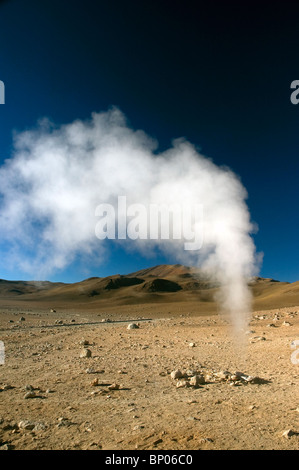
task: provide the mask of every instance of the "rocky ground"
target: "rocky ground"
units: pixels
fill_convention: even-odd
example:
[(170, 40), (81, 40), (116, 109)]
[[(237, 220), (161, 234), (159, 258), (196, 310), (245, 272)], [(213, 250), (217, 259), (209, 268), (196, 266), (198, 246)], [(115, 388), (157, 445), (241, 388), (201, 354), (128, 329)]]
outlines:
[[(170, 306), (158, 307), (149, 305), (143, 308), (137, 306), (124, 308), (121, 312), (84, 313), (73, 311), (46, 311), (3, 308), (0, 314), (0, 339), (5, 344), (5, 364), (0, 366), (0, 449), (127, 449), (165, 449), (170, 450), (225, 449), (299, 449), (299, 393), (298, 389), (299, 367), (299, 307), (254, 312), (247, 332), (236, 336), (227, 322), (219, 316), (189, 315), (187, 305), (181, 307), (180, 314), (172, 315)], [(138, 327), (128, 328), (133, 323)]]

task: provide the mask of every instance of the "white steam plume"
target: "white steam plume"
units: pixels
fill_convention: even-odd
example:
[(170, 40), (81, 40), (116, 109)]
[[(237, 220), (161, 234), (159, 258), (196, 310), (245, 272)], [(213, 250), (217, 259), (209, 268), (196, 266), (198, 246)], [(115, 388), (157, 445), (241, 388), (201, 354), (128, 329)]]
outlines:
[(107, 246), (95, 236), (95, 209), (101, 202), (116, 205), (118, 196), (125, 195), (129, 204), (189, 204), (203, 204), (203, 247), (198, 251), (185, 251), (181, 240), (158, 241), (136, 240), (134, 246), (141, 250), (157, 247), (175, 254), (179, 261), (199, 266), (215, 276), (222, 285), (220, 300), (223, 309), (232, 313), (238, 327), (243, 327), (246, 315), (250, 310), (251, 297), (246, 282), (255, 272), (255, 248), (250, 235), (253, 229), (245, 200), (247, 196), (246, 191), (234, 173), (228, 169), (219, 167), (202, 155), (189, 143), (182, 139), (174, 141), (173, 147), (158, 155), (156, 142), (141, 131), (135, 131), (128, 127), (122, 112), (114, 108), (106, 112), (93, 114), (89, 121), (77, 121), (57, 128), (46, 120), (42, 121), (37, 129), (21, 133), (16, 137), (14, 154), (0, 169), (0, 236), (8, 256), (2, 256), (3, 263), (15, 263), (24, 270), (36, 277), (66, 267), (79, 255), (89, 255), (101, 257)]

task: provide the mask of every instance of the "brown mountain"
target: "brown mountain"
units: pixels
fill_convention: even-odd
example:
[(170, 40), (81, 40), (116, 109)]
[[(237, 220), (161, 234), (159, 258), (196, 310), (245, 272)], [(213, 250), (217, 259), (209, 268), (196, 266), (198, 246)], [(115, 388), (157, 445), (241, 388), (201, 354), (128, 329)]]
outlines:
[[(94, 277), (72, 284), (30, 281), (14, 281), (0, 280), (0, 306), (17, 305), (36, 305), (46, 307), (56, 305), (73, 308), (77, 307), (93, 309), (108, 306), (155, 303), (188, 302), (195, 302), (201, 308), (211, 311), (217, 309), (214, 298), (219, 286), (212, 280), (204, 276), (199, 268), (177, 265), (159, 265), (126, 275), (115, 275), (102, 278)], [(283, 282), (257, 277), (248, 284), (253, 293), (255, 309), (274, 308), (299, 305), (299, 281), (294, 283)]]

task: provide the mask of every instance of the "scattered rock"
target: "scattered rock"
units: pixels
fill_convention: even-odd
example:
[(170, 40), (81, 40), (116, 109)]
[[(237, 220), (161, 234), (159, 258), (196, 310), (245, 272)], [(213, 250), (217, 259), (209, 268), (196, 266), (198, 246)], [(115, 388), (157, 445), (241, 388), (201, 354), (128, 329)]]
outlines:
[(58, 417), (58, 422), (57, 427), (60, 427), (67, 426), (67, 427), (73, 424), (68, 418), (64, 417), (60, 417), (59, 419)]
[(214, 440), (208, 437), (204, 437), (202, 438), (201, 438), (199, 442), (202, 443), (210, 442), (211, 444), (213, 441)]
[(34, 391), (34, 387), (31, 385), (27, 385), (29, 384), (25, 385), (24, 390), (29, 391)]
[(192, 386), (197, 387), (200, 385), (201, 385), (205, 384), (205, 380), (203, 375), (194, 375), (194, 376), (190, 378), (189, 384)]
[(266, 338), (263, 336), (254, 336), (256, 337), (252, 337), (250, 340), (251, 343), (255, 343), (259, 341), (266, 341)]
[(184, 379), (180, 379), (182, 380), (178, 380), (176, 384), (176, 387), (179, 388), (188, 387), (189, 385), (189, 384), (188, 380)]
[(240, 380), (240, 377), (235, 374), (232, 374), (229, 379), (231, 382), (236, 382)]
[(243, 372), (238, 371), (234, 371), (236, 372), (232, 375), (234, 375), (241, 379), (244, 379), (248, 377), (248, 375)]
[[(177, 388), (186, 387), (190, 386), (196, 388), (202, 385), (209, 383), (225, 382), (233, 386), (243, 385), (248, 383), (255, 384), (264, 384), (270, 382), (257, 376), (250, 376), (242, 372), (237, 371), (234, 373), (224, 370), (218, 372), (214, 371), (207, 371), (203, 372), (186, 370), (188, 371), (184, 375), (180, 370), (176, 370), (170, 373), (173, 380), (177, 380), (176, 383)], [(190, 373), (190, 372), (192, 372), (192, 377)]]
[(116, 383), (114, 383), (108, 386), (108, 390), (118, 390), (120, 389), (120, 385)]
[(36, 393), (34, 391), (30, 391), (28, 392), (24, 395), (24, 399), (28, 399), (35, 398), (37, 397)]
[(189, 376), (187, 377), (193, 377), (191, 376), (197, 375), (197, 370), (191, 369), (187, 369), (185, 375)]
[(91, 350), (87, 348), (84, 348), (80, 354), (80, 358), (90, 358), (92, 355)]
[(256, 405), (250, 405), (248, 408), (249, 411), (253, 411), (252, 410), (256, 409)]
[(135, 323), (130, 323), (127, 328), (128, 330), (135, 329), (139, 329), (139, 326)]
[(293, 436), (293, 435), (297, 435), (299, 433), (297, 433), (291, 429), (287, 429), (289, 430), (285, 430), (282, 434), (282, 437), (284, 437), (288, 439), (289, 438)]
[(217, 378), (218, 377), (221, 380), (226, 381), (224, 380), (228, 380), (231, 375), (232, 374), (228, 371), (224, 370), (225, 371), (221, 371), (215, 374)]
[(34, 429), (36, 424), (35, 423), (28, 420), (23, 420), (18, 423), (18, 428), (21, 430), (32, 430)]
[(178, 369), (173, 371), (172, 370), (171, 375), (170, 373), (172, 379), (179, 379), (183, 377), (183, 373)]
[(45, 423), (39, 422), (37, 423), (36, 423), (33, 430), (36, 431), (43, 431), (47, 429), (47, 425), (43, 424)]

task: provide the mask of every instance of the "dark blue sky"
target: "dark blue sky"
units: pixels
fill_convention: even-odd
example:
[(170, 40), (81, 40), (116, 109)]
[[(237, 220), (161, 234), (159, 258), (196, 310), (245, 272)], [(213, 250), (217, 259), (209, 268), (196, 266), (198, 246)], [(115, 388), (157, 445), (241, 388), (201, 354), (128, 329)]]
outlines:
[[(290, 103), (290, 83), (299, 78), (299, 59), (298, 10), (292, 2), (216, 1), (202, 2), (162, 1), (61, 1), (10, 0), (0, 3), (0, 78), (6, 86), (6, 104), (0, 106), (0, 162), (12, 156), (12, 133), (33, 127), (39, 118), (47, 116), (57, 123), (66, 123), (78, 118), (89, 118), (92, 112), (105, 110), (112, 105), (118, 106), (128, 118), (132, 127), (142, 129), (160, 142), (160, 149), (168, 148), (173, 138), (183, 136), (196, 145), (218, 165), (226, 165), (239, 175), (249, 194), (248, 203), (252, 219), (260, 228), (254, 239), (258, 251), (265, 253), (260, 275), (290, 281), (299, 280), (298, 217), (298, 177), (299, 173), (298, 142), (299, 107)], [(143, 267), (173, 260), (162, 258), (146, 260), (139, 256), (129, 258), (117, 250), (105, 268), (98, 268), (88, 275), (106, 275), (116, 272), (130, 272)], [(83, 279), (86, 273), (76, 263), (66, 271), (55, 275), (53, 279), (71, 281)], [(22, 274), (3, 270), (0, 278), (14, 278)]]

